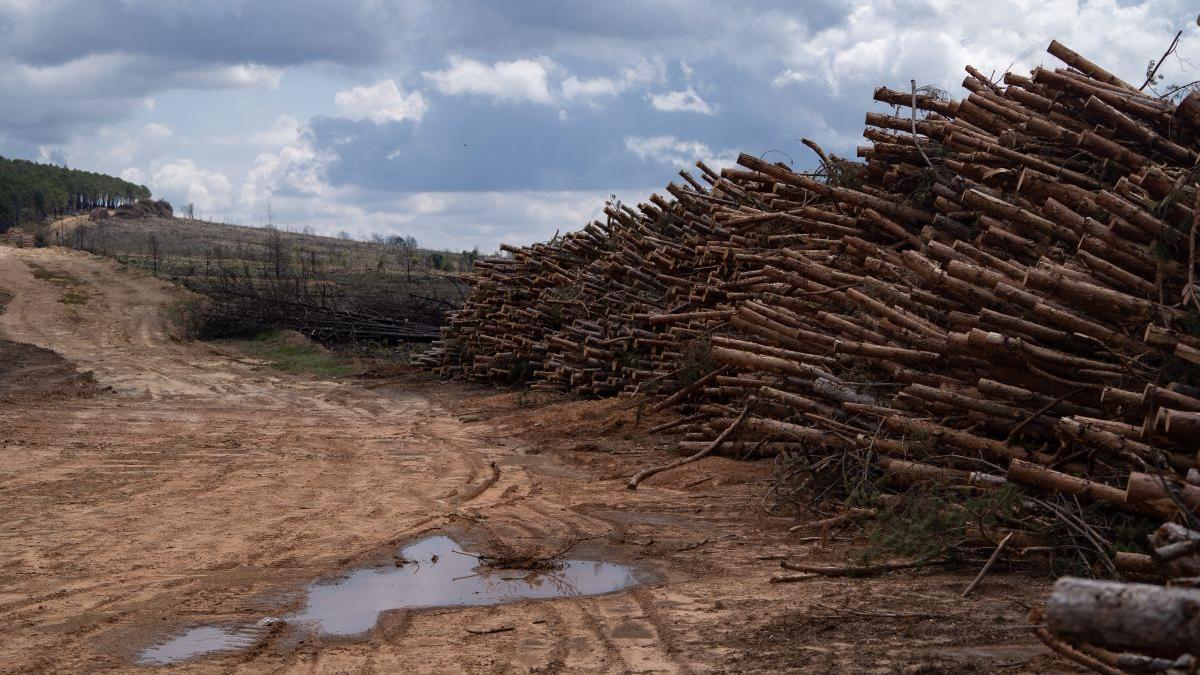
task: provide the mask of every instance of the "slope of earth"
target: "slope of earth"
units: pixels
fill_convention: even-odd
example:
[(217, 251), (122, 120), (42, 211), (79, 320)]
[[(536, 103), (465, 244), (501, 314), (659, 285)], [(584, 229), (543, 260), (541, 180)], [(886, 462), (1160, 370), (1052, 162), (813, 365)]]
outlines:
[(250, 648), (168, 666), (170, 670), (196, 672), (708, 672), (793, 670), (807, 672), (1059, 672), (1064, 668), (1024, 629), (1026, 609), (1045, 595), (1046, 578), (994, 573), (968, 601), (957, 597), (975, 571), (897, 574), (869, 579), (818, 579), (792, 584), (768, 583), (779, 567), (763, 557), (787, 552), (816, 562), (841, 562), (845, 544), (786, 531), (796, 520), (769, 515), (759, 507), (772, 467), (714, 457), (651, 479), (634, 493), (624, 489), (622, 477), (664, 459), (664, 441), (644, 434), (658, 419), (640, 419), (624, 402), (541, 399), (399, 377), (336, 381), (285, 375), (244, 356), (176, 338), (167, 317), (186, 294), (151, 277), (131, 275), (101, 258), (60, 249), (0, 250), (0, 286), (11, 298), (0, 321), (3, 338), (52, 351), (96, 379), (95, 396), (24, 396), (0, 401), (0, 620), (0, 672), (135, 671), (138, 652), (199, 624), (254, 622), (300, 609), (306, 584), (370, 565), (393, 566), (399, 545), (435, 531), (484, 552), (503, 545), (554, 550), (576, 541), (571, 557), (631, 564), (645, 583), (615, 594), (464, 608), (386, 612), (370, 632), (354, 639), (328, 639), (283, 627), (267, 633)]
[[(95, 380), (90, 372), (79, 373), (70, 362), (53, 351), (25, 343), (12, 341), (0, 337), (0, 402), (11, 403), (26, 400), (46, 401), (55, 399), (89, 397), (96, 393)], [(11, 296), (0, 290), (0, 314)]]

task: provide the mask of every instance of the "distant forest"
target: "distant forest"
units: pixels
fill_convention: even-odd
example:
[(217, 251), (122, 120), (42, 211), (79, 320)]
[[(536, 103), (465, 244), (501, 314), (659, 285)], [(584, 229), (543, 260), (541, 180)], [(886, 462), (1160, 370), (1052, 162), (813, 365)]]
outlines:
[(23, 223), (40, 221), (49, 216), (56, 216), (99, 207), (114, 208), (122, 204), (151, 197), (149, 188), (108, 175), (27, 161), (0, 157), (0, 232)]

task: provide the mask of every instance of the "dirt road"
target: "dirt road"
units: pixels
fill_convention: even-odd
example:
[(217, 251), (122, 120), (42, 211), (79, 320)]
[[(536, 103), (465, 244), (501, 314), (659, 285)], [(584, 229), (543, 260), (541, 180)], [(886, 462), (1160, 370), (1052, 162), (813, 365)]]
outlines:
[[(1049, 582), (1035, 577), (995, 574), (969, 602), (956, 597), (973, 572), (898, 575), (862, 580), (817, 579), (796, 584), (769, 584), (778, 564), (759, 557), (786, 552), (823, 562), (841, 561), (841, 544), (787, 533), (791, 520), (767, 515), (758, 507), (770, 465), (713, 458), (652, 480), (635, 493), (623, 489), (620, 477), (662, 458), (661, 443), (641, 436), (642, 424), (619, 402), (547, 401), (531, 407), (523, 396), (408, 380), (329, 381), (285, 375), (204, 344), (176, 340), (167, 317), (183, 293), (158, 280), (121, 271), (108, 261), (59, 249), (0, 249), (0, 289), (13, 296), (0, 320), (2, 336), (53, 350), (95, 375), (100, 394), (0, 404), (0, 672), (135, 670), (137, 653), (193, 625), (276, 617), (303, 606), (305, 584), (367, 565), (393, 565), (397, 546), (424, 533), (443, 533), (484, 551), (495, 542), (552, 547), (580, 538), (572, 556), (630, 564), (644, 584), (614, 594), (477, 607), (387, 612), (366, 636), (335, 640), (275, 630), (249, 648), (168, 666), (169, 670), (237, 672), (687, 672), (776, 670), (885, 672), (1044, 671), (1063, 669), (1020, 625)], [(470, 633), (470, 629), (513, 628), (499, 633)]]

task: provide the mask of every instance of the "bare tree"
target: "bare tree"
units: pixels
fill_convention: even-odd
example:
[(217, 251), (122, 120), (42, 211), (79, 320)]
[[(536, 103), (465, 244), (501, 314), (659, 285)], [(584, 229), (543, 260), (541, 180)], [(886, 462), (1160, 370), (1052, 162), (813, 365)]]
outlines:
[(159, 270), (160, 248), (158, 238), (155, 233), (149, 236), (149, 253), (151, 260), (153, 274), (157, 275)]

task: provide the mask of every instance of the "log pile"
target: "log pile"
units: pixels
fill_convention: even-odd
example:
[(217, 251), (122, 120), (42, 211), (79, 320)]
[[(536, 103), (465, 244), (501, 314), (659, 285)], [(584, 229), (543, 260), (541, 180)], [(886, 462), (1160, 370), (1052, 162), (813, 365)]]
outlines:
[(737, 279), (739, 271), (753, 265), (752, 250), (761, 250), (769, 243), (759, 230), (781, 229), (760, 218), (758, 222), (771, 227), (733, 227), (720, 223), (713, 213), (736, 212), (745, 201), (727, 192), (741, 189), (700, 163), (707, 187), (687, 172), (680, 172), (687, 185), (667, 185), (671, 200), (655, 194), (635, 208), (617, 202), (606, 205), (606, 222), (593, 222), (581, 230), (546, 243), (523, 248), (502, 246), (508, 257), (476, 261), (473, 291), (463, 308), (449, 317), (441, 340), (419, 360), (444, 376), (493, 381), (531, 379), (534, 387), (558, 389), (594, 396), (674, 391), (694, 382), (707, 364), (704, 354), (689, 353), (690, 348), (733, 314), (725, 303), (748, 296), (741, 288), (756, 280)]
[(7, 245), (18, 248), (32, 248), (36, 246), (36, 237), (35, 233), (29, 230), (17, 227), (13, 227), (5, 231), (1, 240)]
[(1045, 611), (1046, 629), (1039, 629), (1039, 636), (1050, 646), (1069, 658), (1100, 672), (1168, 672), (1195, 673), (1200, 666), (1200, 531), (1168, 522), (1151, 535), (1149, 555), (1126, 554), (1125, 570), (1136, 582), (1105, 581), (1065, 577), (1057, 582)]
[[(1048, 50), (1065, 65), (990, 80), (968, 65), (964, 99), (952, 100), (938, 91), (877, 89), (873, 98), (893, 109), (868, 113), (859, 164), (820, 155), (822, 169), (809, 175), (747, 154), (718, 174), (702, 166), (704, 184), (691, 178), (635, 209), (610, 203), (607, 220), (546, 244), (508, 250), (511, 257), (480, 262), (475, 291), (424, 361), (442, 374), (486, 381), (527, 376), (537, 385), (597, 396), (642, 393), (666, 395), (655, 407), (674, 407), (684, 453), (720, 450), (746, 457), (788, 453), (819, 460), (854, 455), (883, 483), (899, 488), (932, 481), (961, 485), (963, 493), (1015, 489), (1040, 516), (1064, 521), (1093, 554), (1093, 572), (1115, 576), (1165, 565), (1174, 577), (1198, 575), (1159, 554), (1164, 546), (1196, 549), (1190, 534), (1168, 530), (1200, 514), (1200, 288), (1196, 287), (1200, 94), (1193, 92), (1177, 103), (1151, 96), (1055, 41)], [(1108, 516), (1169, 520), (1152, 545), (1154, 560), (1117, 553)], [(1146, 658), (1181, 657), (1169, 649), (1148, 649)], [(1109, 601), (1097, 600), (1082, 612), (1106, 613)], [(1153, 594), (1151, 604), (1196, 602)], [(1189, 634), (1194, 644), (1196, 604), (1190, 604)]]

